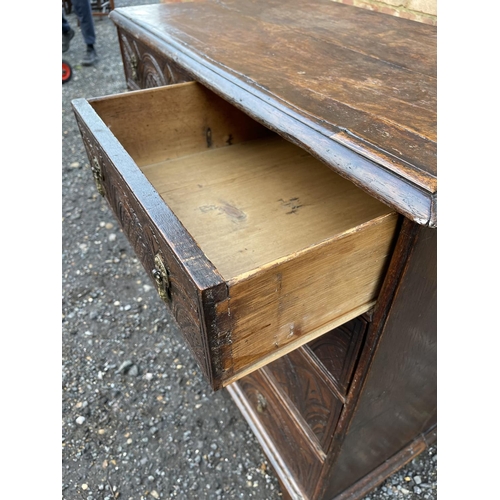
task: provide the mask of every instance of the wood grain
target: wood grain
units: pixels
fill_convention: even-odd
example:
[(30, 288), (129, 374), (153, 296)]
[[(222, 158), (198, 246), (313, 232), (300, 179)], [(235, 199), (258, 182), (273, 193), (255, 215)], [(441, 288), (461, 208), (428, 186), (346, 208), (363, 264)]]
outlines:
[(274, 135), (266, 139), (250, 141), (229, 147), (207, 150), (202, 154), (194, 154), (175, 160), (142, 166), (142, 170), (159, 193), (227, 281), (241, 280), (271, 263), (285, 259), (318, 243), (329, 239), (391, 212), (388, 208), (333, 172), (301, 149)]
[[(198, 83), (186, 83), (93, 99), (88, 101), (123, 147), (140, 167), (213, 149), (269, 135), (271, 132)], [(172, 175), (169, 181), (174, 182)]]
[(436, 27), (350, 7), (326, 0), (317, 0), (306, 5), (298, 0), (288, 2), (255, 0), (250, 2), (212, 1), (115, 9), (111, 16), (117, 25), (150, 38), (161, 52), (189, 70), (194, 77), (258, 120), (326, 162), (329, 166), (420, 224), (437, 226), (436, 99)]
[(304, 342), (313, 340), (306, 333), (322, 328), (329, 330), (354, 317), (351, 312), (356, 309), (356, 316), (370, 309), (376, 299), (392, 248), (392, 240), (397, 220), (394, 216), (389, 215), (378, 219), (358, 230), (316, 246), (251, 276), (247, 279), (232, 284), (227, 301), (232, 312), (232, 333), (231, 366), (235, 373), (265, 357), (269, 357), (274, 352), (280, 352), (288, 345), (296, 347)]
[(357, 360), (367, 326), (367, 322), (362, 317), (357, 317), (307, 344), (307, 349), (311, 351), (314, 355), (326, 369), (335, 382), (335, 384), (342, 396), (346, 396)]
[(264, 371), (257, 371), (239, 381), (238, 385), (249, 405), (250, 415), (253, 420), (257, 420), (259, 428), (267, 435), (266, 440), (270, 441), (272, 448), (276, 449), (278, 454), (284, 457), (301, 457), (297, 460), (286, 460), (287, 474), (293, 476), (293, 480), (306, 495), (296, 498), (307, 498), (322, 468), (322, 464), (310, 442), (287, 411), (280, 392), (275, 387)]
[(306, 431), (311, 431), (321, 450), (326, 451), (343, 405), (332, 390), (328, 380), (322, 377), (321, 369), (311, 358), (306, 350), (302, 347), (291, 352), (266, 366), (265, 371), (275, 379), (275, 385), (287, 395), (294, 413), (299, 413), (295, 418), (298, 426), (303, 420)]

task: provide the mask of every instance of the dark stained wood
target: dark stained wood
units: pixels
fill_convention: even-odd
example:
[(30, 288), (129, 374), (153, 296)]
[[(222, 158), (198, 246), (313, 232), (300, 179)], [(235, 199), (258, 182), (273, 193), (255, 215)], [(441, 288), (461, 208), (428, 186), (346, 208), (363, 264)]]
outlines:
[(280, 488), (282, 495), (283, 500), (294, 500), (292, 496), (290, 494), (287, 488), (287, 487), (279, 477), (278, 479), (278, 483), (279, 481)]
[(337, 396), (330, 383), (328, 378), (324, 378), (322, 372), (315, 359), (310, 356), (306, 347), (301, 347), (266, 366), (266, 371), (275, 379), (275, 384), (286, 396), (290, 400), (290, 404), (300, 416), (297, 420), (307, 425), (306, 433), (310, 428), (322, 450), (327, 450), (343, 405), (341, 400)]
[[(275, 443), (258, 416), (258, 412), (245, 393), (242, 389), (239, 382), (235, 382), (226, 388), (230, 395), (249, 425), (270, 461), (271, 465), (279, 480), (281, 489), (284, 493), (284, 498), (302, 499), (308, 498), (301, 485), (297, 481), (294, 472), (289, 467), (289, 460), (282, 456), (281, 451), (275, 447)], [(300, 455), (298, 455), (298, 462), (300, 462)]]
[[(202, 307), (207, 308), (226, 298), (227, 290), (224, 282), (211, 264), (183, 228), (115, 138), (104, 125), (84, 98), (73, 102), (73, 107), (91, 165), (95, 157), (101, 166), (107, 200), (138, 257), (153, 282), (156, 282), (151, 271), (157, 267), (153, 257), (160, 252), (169, 270), (171, 286), (171, 300), (168, 305), (173, 315), (205, 376), (211, 384), (215, 384), (203, 320), (201, 295), (207, 296), (207, 290), (210, 290), (210, 301)], [(129, 188), (134, 185), (134, 192)]]
[(193, 80), (191, 76), (172, 61), (167, 58), (145, 42), (142, 42), (131, 36), (122, 29), (118, 28), (118, 35), (127, 85), (132, 90), (158, 87), (159, 86), (185, 82)]
[(258, 120), (303, 147), (374, 196), (393, 206), (401, 213), (423, 225), (437, 226), (436, 137), (436, 27), (351, 7), (325, 0), (304, 3), (298, 0), (287, 2), (255, 0), (251, 2), (214, 1), (132, 7), (114, 10), (110, 17), (123, 29), (133, 29), (136, 36), (153, 40), (158, 50), (203, 83)]
[(328, 371), (335, 381), (341, 395), (345, 396), (349, 385), (367, 325), (367, 323), (362, 317), (358, 317), (348, 322), (307, 344), (308, 347)]
[(271, 448), (276, 451), (276, 457), (283, 457), (287, 469), (286, 475), (291, 477), (294, 484), (298, 485), (303, 494), (302, 498), (307, 498), (311, 493), (321, 470), (323, 461), (310, 441), (296, 421), (286, 409), (286, 401), (282, 396), (282, 392), (274, 385), (273, 381), (267, 374), (267, 367), (244, 377), (230, 387), (238, 386), (247, 405), (246, 415), (250, 420), (259, 422), (257, 426), (260, 430), (261, 438), (270, 442)]
[(369, 339), (378, 336), (375, 349), (365, 350), (365, 358), (360, 362), (358, 378), (352, 389), (352, 398), (347, 400), (347, 410), (339, 425), (340, 430), (332, 446), (331, 464), (336, 473), (330, 475), (326, 486), (318, 486), (324, 493), (319, 498), (333, 498), (371, 472), (375, 464), (381, 464), (402, 449), (416, 437), (425, 433), (436, 424), (437, 391), (436, 374), (437, 370), (436, 349), (437, 334), (436, 269), (437, 232), (405, 222), (391, 271), (396, 279), (391, 282), (391, 275), (386, 281), (386, 289), (382, 294), (394, 289), (393, 299), (382, 302), (367, 335)]
[(434, 427), (424, 434), (419, 436), (401, 450), (373, 470), (359, 481), (336, 497), (335, 500), (362, 500), (371, 491), (381, 484), (389, 476), (403, 467), (426, 449), (436, 441), (437, 427)]

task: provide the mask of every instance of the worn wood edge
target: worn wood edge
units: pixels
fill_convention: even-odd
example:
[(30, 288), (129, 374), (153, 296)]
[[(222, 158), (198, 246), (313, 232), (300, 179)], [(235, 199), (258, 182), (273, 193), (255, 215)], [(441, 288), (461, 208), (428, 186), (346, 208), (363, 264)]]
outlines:
[[(79, 98), (72, 101), (72, 107), (86, 125), (92, 122), (96, 125), (92, 127), (91, 132), (101, 145), (106, 144), (105, 153), (125, 183), (134, 187), (133, 194), (138, 204), (143, 207), (146, 212), (150, 214), (152, 221), (170, 247), (180, 266), (186, 270), (189, 276), (198, 288), (202, 290), (219, 286), (225, 282), (216, 269), (203, 253), (189, 233), (169, 208), (127, 152), (94, 110), (85, 98)], [(169, 214), (176, 227), (172, 227), (170, 233), (175, 232), (181, 234), (184, 240), (190, 243), (180, 248), (166, 232), (161, 219), (162, 214)]]
[[(367, 158), (374, 157), (376, 162), (415, 183), (425, 190), (434, 192), (436, 180), (435, 176), (424, 170), (414, 163), (409, 162), (386, 151), (340, 126), (332, 123), (330, 128), (322, 127), (320, 119), (302, 109), (272, 93), (251, 79), (227, 66), (204, 56), (200, 56), (198, 51), (187, 48), (185, 43), (177, 41), (173, 34), (166, 37), (168, 41), (182, 49), (188, 54), (198, 56), (198, 61), (210, 68), (215, 68), (214, 72), (227, 79), (232, 80), (234, 84), (259, 97), (264, 101), (272, 102), (275, 107), (285, 114), (293, 116), (311, 128), (340, 143), (361, 153), (366, 149)], [(166, 34), (158, 32), (153, 27), (134, 20), (134, 24), (151, 33), (156, 33), (162, 40)], [(400, 165), (404, 165), (420, 173), (422, 180), (410, 177)], [(128, 7), (117, 9), (117, 14), (127, 16)], [(394, 125), (409, 131), (415, 135), (421, 135), (417, 132), (407, 129), (399, 125)], [(371, 12), (372, 16), (380, 16), (382, 13)], [(151, 39), (148, 46), (157, 48), (157, 44), (151, 44)], [(432, 139), (425, 138), (430, 142), (436, 144)], [(402, 22), (400, 18), (395, 22)], [(251, 81), (253, 85), (247, 84)], [(114, 20), (114, 15), (110, 17)]]
[(309, 426), (307, 422), (300, 412), (296, 408), (294, 404), (286, 393), (280, 388), (277, 380), (267, 367), (263, 367), (260, 372), (261, 374), (266, 380), (268, 384), (268, 388), (273, 391), (275, 396), (279, 401), (287, 413), (293, 416), (293, 419), (300, 429), (303, 435), (309, 443), (311, 448), (319, 460), (324, 463), (326, 456), (319, 440)]
[[(153, 93), (160, 93), (165, 91), (164, 87), (153, 87), (144, 89), (139, 88), (122, 93), (121, 93), (89, 98), (79, 98), (73, 101), (86, 101), (90, 106), (93, 111), (92, 104), (97, 103), (101, 101), (108, 101), (106, 102), (114, 101), (127, 100), (128, 97), (135, 94), (140, 94), (145, 95)], [(181, 82), (168, 85), (169, 88), (173, 87), (192, 86), (200, 85), (195, 81), (190, 81), (186, 82)], [(113, 138), (118, 142), (125, 152), (128, 156), (128, 154), (121, 144), (95, 111), (94, 112), (96, 116), (110, 132)], [(140, 170), (133, 158), (129, 156), (136, 167)]]
[[(334, 139), (335, 134), (306, 119), (300, 119), (291, 112), (289, 103), (282, 104), (264, 93), (255, 89), (230, 73), (228, 68), (222, 68), (209, 62), (171, 37), (167, 37), (162, 33), (152, 27), (131, 21), (126, 15), (126, 8), (112, 10), (110, 17), (116, 25), (131, 32), (141, 41), (149, 40), (149, 44), (153, 43), (156, 49), (172, 60), (201, 83), (260, 123), (302, 148), (337, 172), (374, 197), (387, 204), (410, 219), (424, 226), (437, 227), (437, 213), (434, 221), (431, 217), (431, 203), (437, 196), (435, 189), (435, 178), (431, 175), (427, 184), (419, 183), (415, 178), (404, 177), (402, 172), (394, 170), (394, 166), (375, 162)], [(393, 194), (410, 190), (411, 194), (398, 198)], [(239, 90), (239, 96), (233, 96), (235, 87)]]
[(436, 195), (432, 197), (431, 212), (430, 216), (429, 227), (436, 228), (437, 228), (437, 193)]
[(365, 476), (352, 486), (333, 498), (332, 500), (360, 500), (390, 476), (399, 470), (429, 447), (436, 440), (437, 427), (433, 427), (423, 434), (418, 437), (401, 450)]
[(254, 410), (242, 390), (236, 382), (226, 387), (226, 388), (238, 408), (245, 419), (272, 465), (276, 474), (293, 500), (309, 500), (298, 483), (292, 475), (287, 473), (287, 467), (285, 462), (278, 451), (275, 447), (271, 439), (260, 422)]
[[(390, 153), (369, 143), (363, 139), (346, 130), (329, 136), (334, 140), (375, 164), (385, 165), (383, 164), (393, 165)], [(414, 183), (415, 193), (419, 189), (427, 194), (429, 206), (429, 221), (426, 225), (434, 228), (437, 224), (437, 212), (434, 202), (437, 198), (437, 177), (426, 174), (428, 177), (425, 182), (419, 182), (419, 177), (411, 178), (397, 168), (397, 163), (393, 168), (388, 167), (387, 171), (393, 171), (393, 175), (409, 180), (408, 186)], [(380, 160), (387, 158), (385, 162)], [(420, 171), (423, 176), (423, 170)], [(434, 214), (432, 210), (436, 210)]]
[(360, 306), (331, 321), (291, 342), (277, 352), (273, 352), (262, 358), (254, 364), (232, 375), (223, 381), (222, 384), (225, 387), (243, 377), (266, 365), (301, 346), (356, 317), (362, 314), (373, 307), (376, 301), (374, 300)]
[(231, 330), (224, 328), (227, 320), (227, 315), (223, 318), (222, 322), (217, 320), (217, 303), (224, 300), (228, 293), (228, 287), (224, 282), (221, 286), (199, 291), (198, 296), (198, 307), (203, 317), (203, 321), (200, 321), (203, 341), (206, 364), (210, 367), (210, 377), (208, 381), (215, 392), (223, 388), (222, 377), (223, 371), (221, 367), (221, 361), (225, 355), (232, 357), (232, 354), (222, 354), (221, 351), (228, 350), (231, 352)]
[[(435, 193), (437, 189), (437, 177), (423, 170), (417, 166), (393, 155), (379, 146), (377, 146), (356, 135), (348, 129), (343, 129), (330, 135), (329, 137), (370, 160), (381, 165), (384, 165), (395, 174), (407, 179), (424, 190), (431, 193)], [(410, 177), (405, 171), (398, 167), (398, 163), (414, 169), (418, 171), (424, 180)], [(425, 139), (415, 131), (413, 134)], [(427, 139), (430, 143), (438, 144), (434, 141)]]

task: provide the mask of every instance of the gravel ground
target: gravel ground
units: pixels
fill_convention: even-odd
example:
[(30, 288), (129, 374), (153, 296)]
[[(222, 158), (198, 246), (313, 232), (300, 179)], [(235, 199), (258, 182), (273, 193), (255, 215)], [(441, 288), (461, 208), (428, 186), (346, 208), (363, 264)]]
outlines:
[[(131, 500), (167, 498), (194, 499), (223, 499), (250, 498), (270, 500), (281, 498), (278, 482), (263, 451), (226, 391), (214, 393), (203, 379), (181, 336), (105, 202), (97, 193), (70, 104), (72, 99), (127, 92), (115, 28), (108, 18), (95, 19), (99, 60), (95, 67), (83, 67), (78, 64), (85, 48), (73, 13), (68, 18), (77, 33), (63, 57), (73, 65), (74, 76), (62, 89), (62, 281), (63, 303), (62, 354), (62, 497), (67, 500), (112, 500), (117, 498)], [(437, 499), (437, 449), (434, 445), (364, 499)], [(115, 7), (154, 3), (150, 1), (115, 0)]]

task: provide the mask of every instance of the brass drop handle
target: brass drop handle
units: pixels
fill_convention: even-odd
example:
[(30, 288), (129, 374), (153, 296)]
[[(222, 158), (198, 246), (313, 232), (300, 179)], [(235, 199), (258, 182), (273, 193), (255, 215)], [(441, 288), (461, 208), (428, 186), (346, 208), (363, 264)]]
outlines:
[(98, 159), (94, 155), (92, 162), (91, 169), (96, 186), (99, 193), (103, 196), (105, 196), (104, 178), (102, 173), (102, 169)]
[(170, 302), (171, 298), (169, 273), (160, 254), (159, 253), (155, 255), (154, 261), (155, 263), (155, 267), (152, 271), (152, 274), (156, 283), (157, 289), (160, 296), (162, 300), (166, 302)]
[(259, 413), (263, 413), (266, 410), (267, 406), (267, 402), (263, 395), (259, 393), (257, 393), (257, 410)]

